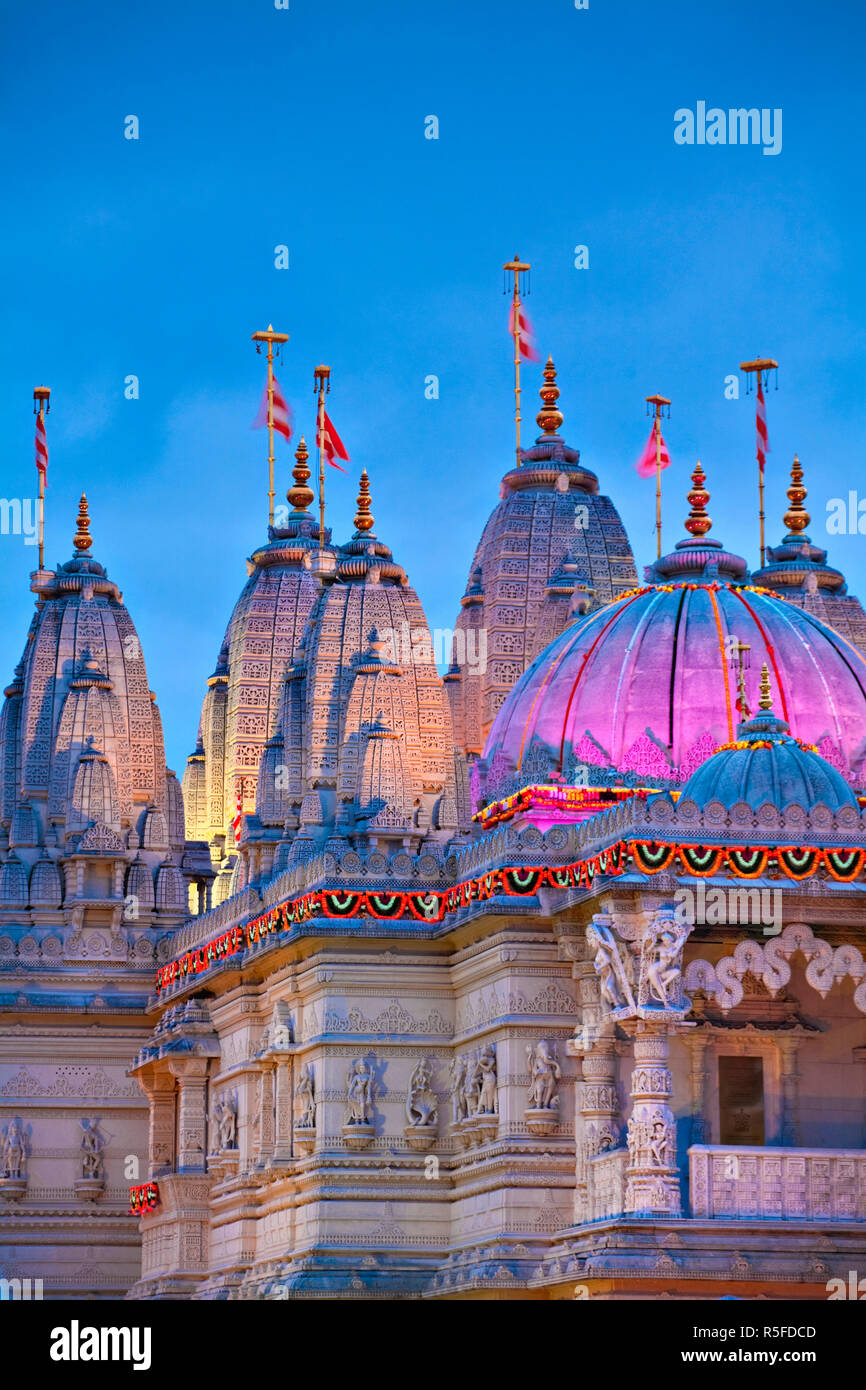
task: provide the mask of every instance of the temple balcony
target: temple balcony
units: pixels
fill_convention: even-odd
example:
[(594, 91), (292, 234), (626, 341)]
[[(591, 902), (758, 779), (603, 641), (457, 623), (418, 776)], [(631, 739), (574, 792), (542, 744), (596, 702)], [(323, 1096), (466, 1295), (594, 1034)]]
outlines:
[(690, 1209), (694, 1218), (812, 1221), (866, 1221), (866, 1150), (714, 1145), (697, 1144), (688, 1149)]

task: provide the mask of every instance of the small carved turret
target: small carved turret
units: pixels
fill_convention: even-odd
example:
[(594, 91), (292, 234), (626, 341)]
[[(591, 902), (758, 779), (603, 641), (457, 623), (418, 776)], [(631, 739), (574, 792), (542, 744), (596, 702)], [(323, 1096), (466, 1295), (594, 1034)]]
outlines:
[(791, 470), (791, 486), (787, 491), (787, 496), (791, 504), (783, 519), (785, 524), (788, 528), (789, 537), (797, 538), (808, 526), (811, 518), (803, 503), (807, 495), (807, 491), (803, 484), (803, 470), (800, 464), (798, 456), (795, 454)]
[(369, 479), (365, 468), (361, 474), (357, 504), (358, 509), (355, 518), (356, 536), (361, 536), (367, 532), (371, 532), (374, 524), (374, 518), (370, 511), (371, 503)]
[(82, 493), (80, 501), (77, 522), (77, 530), (73, 540), (74, 547), (81, 554), (85, 554), (92, 545), (92, 539), (89, 534), (90, 527), (89, 510), (86, 494)]
[(699, 460), (692, 475), (693, 489), (686, 495), (692, 509), (685, 523), (685, 528), (692, 536), (701, 537), (705, 535), (711, 530), (712, 520), (706, 512), (706, 505), (711, 496), (705, 487), (705, 474)]
[(551, 356), (549, 356), (543, 372), (544, 384), (538, 392), (544, 405), (535, 418), (539, 426), (547, 436), (557, 436), (565, 418), (556, 404), (561, 393), (556, 385), (556, 370)]

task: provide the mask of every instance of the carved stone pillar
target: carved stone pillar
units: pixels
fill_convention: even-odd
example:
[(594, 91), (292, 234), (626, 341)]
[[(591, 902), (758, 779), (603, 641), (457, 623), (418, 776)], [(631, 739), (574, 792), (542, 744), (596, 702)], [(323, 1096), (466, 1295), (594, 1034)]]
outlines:
[(207, 1058), (171, 1059), (168, 1066), (179, 1082), (177, 1172), (203, 1172), (205, 1168), (206, 1117), (206, 1093), (208, 1062)]
[(707, 1130), (705, 1111), (705, 1100), (708, 1075), (706, 1064), (706, 1053), (709, 1039), (706, 1033), (693, 1031), (683, 1036), (683, 1040), (688, 1048), (690, 1056), (691, 1121), (690, 1128), (690, 1144), (702, 1144), (706, 1142)]
[(175, 1158), (176, 1110), (176, 1077), (161, 1069), (154, 1073), (145, 1087), (149, 1100), (148, 1175), (152, 1179), (161, 1169), (173, 1169)]
[(592, 1219), (592, 1196), (589, 1183), (589, 1160), (599, 1153), (619, 1147), (620, 1141), (619, 1106), (616, 1083), (616, 1041), (611, 1035), (596, 1041), (590, 1052), (584, 1054), (582, 1065), (583, 1078), (579, 1090), (579, 1106), (584, 1122), (584, 1137), (577, 1154), (577, 1198), (583, 1221)]
[(287, 1054), (276, 1058), (275, 1079), (275, 1139), (272, 1158), (276, 1162), (285, 1162), (292, 1158), (291, 1131), (293, 1117), (292, 1112), (291, 1060)]
[(635, 1215), (682, 1215), (676, 1155), (676, 1124), (669, 1102), (672, 1091), (672, 1078), (668, 1063), (669, 1044), (665, 1024), (638, 1023), (634, 1039), (634, 1067), (631, 1092), (633, 1108), (628, 1124), (628, 1142), (629, 1157), (626, 1182), (625, 1210)]
[(261, 1111), (259, 1125), (259, 1164), (264, 1167), (270, 1162), (274, 1154), (275, 1134), (275, 1103), (274, 1070), (273, 1065), (266, 1061), (263, 1065), (261, 1075)]
[[(567, 1053), (582, 1059), (582, 1079), (575, 1081), (575, 1111), (583, 1117), (583, 1135), (576, 1144), (575, 1222), (581, 1223), (592, 1219), (592, 1195), (589, 1187), (590, 1159), (600, 1152), (617, 1147), (620, 1141), (619, 1106), (616, 1084), (617, 1051), (613, 1024), (602, 1020), (599, 981), (591, 960), (573, 957), (572, 974), (577, 983), (577, 992), (581, 1007), (581, 1021), (575, 1037), (567, 1043)], [(583, 954), (587, 949), (582, 942), (573, 949)]]
[(798, 1127), (799, 1073), (797, 1065), (797, 1055), (801, 1039), (796, 1036), (777, 1035), (776, 1042), (780, 1057), (781, 1109), (780, 1124), (780, 1145), (795, 1147), (798, 1143)]

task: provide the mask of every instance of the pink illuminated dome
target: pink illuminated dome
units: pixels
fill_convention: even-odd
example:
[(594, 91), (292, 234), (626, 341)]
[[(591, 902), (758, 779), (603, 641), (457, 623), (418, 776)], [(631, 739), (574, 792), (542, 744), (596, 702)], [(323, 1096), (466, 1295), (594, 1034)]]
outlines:
[(514, 686), (493, 723), (475, 779), (475, 795), (482, 806), (537, 784), (585, 787), (679, 788), (719, 747), (735, 741), (739, 724), (758, 708), (760, 670), (766, 662), (772, 680), (776, 710), (795, 738), (811, 745), (855, 787), (863, 784), (866, 752), (866, 661), (858, 649), (833, 629), (768, 589), (747, 584), (746, 563), (709, 538), (701, 473), (687, 538), (646, 572), (650, 583), (573, 622), (541, 653)]

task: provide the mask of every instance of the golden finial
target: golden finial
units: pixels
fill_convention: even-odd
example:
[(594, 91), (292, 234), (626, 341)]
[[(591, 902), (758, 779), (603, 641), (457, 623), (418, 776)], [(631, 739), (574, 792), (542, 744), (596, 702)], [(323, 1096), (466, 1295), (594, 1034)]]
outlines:
[(366, 469), (364, 469), (361, 475), (357, 502), (358, 510), (355, 517), (356, 534), (363, 534), (372, 530), (374, 523), (374, 518), (370, 513), (371, 502), (369, 481)]
[(305, 512), (314, 498), (314, 492), (307, 484), (312, 472), (307, 464), (309, 452), (302, 434), (295, 455), (296, 463), (292, 473), (294, 484), (287, 492), (287, 499), (296, 512)]
[(544, 383), (539, 392), (543, 405), (536, 417), (537, 423), (546, 435), (550, 436), (557, 435), (562, 425), (564, 417), (558, 408), (557, 403), (560, 393), (559, 389), (556, 385), (556, 370), (551, 356), (549, 356), (543, 371)]
[(783, 519), (790, 533), (797, 537), (804, 532), (810, 521), (810, 515), (802, 505), (807, 495), (807, 490), (803, 485), (803, 470), (800, 464), (798, 456), (795, 454), (791, 470), (791, 486), (787, 491), (787, 496), (791, 504)]
[(82, 554), (88, 551), (92, 544), (92, 539), (89, 534), (90, 524), (88, 503), (84, 492), (80, 500), (77, 522), (78, 528), (73, 540), (73, 544), (76, 550)]
[(769, 711), (772, 707), (772, 702), (769, 671), (767, 663), (763, 663), (761, 672), (760, 689), (759, 709), (763, 711)]
[(713, 522), (706, 512), (706, 505), (711, 496), (704, 486), (706, 477), (699, 459), (692, 475), (693, 488), (687, 495), (687, 499), (693, 508), (685, 523), (686, 530), (695, 537), (702, 537), (710, 531)]

